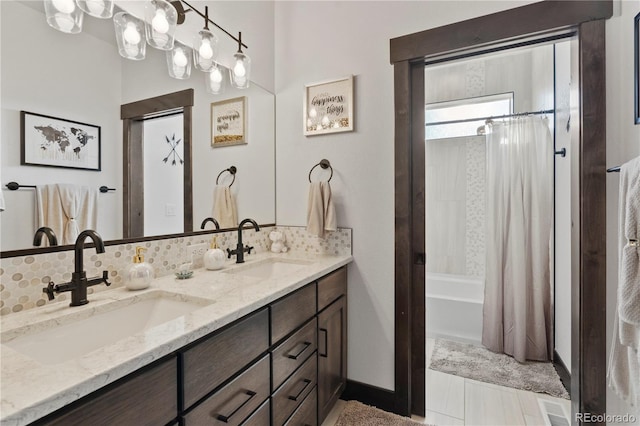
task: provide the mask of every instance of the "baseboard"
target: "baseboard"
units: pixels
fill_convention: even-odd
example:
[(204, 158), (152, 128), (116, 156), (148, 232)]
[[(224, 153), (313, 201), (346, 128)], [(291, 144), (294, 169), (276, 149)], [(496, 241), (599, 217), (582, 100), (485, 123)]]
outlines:
[(365, 404), (373, 406), (385, 411), (394, 412), (395, 408), (395, 392), (374, 386), (351, 380), (347, 380), (347, 382), (345, 390), (340, 398), (344, 400), (356, 400)]
[(553, 365), (560, 378), (561, 381), (564, 387), (570, 395), (571, 393), (571, 375), (559, 354), (554, 349), (553, 358)]

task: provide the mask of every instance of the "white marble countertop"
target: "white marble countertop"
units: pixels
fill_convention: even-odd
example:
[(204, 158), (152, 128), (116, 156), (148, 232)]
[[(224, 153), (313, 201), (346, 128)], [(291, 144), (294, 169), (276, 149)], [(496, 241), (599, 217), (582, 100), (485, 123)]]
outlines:
[[(1, 318), (2, 330), (0, 348), (0, 389), (1, 393), (0, 424), (4, 426), (26, 425), (136, 370), (242, 317), (352, 261), (352, 256), (313, 256), (290, 252), (285, 254), (264, 253), (247, 256), (245, 264), (237, 265), (230, 260), (221, 271), (196, 270), (192, 279), (178, 280), (172, 275), (155, 279), (149, 289), (134, 292), (119, 288), (89, 295), (89, 304), (73, 308), (63, 301)], [(107, 346), (69, 360), (52, 359), (50, 364), (40, 362), (8, 346), (9, 340), (24, 334), (41, 331), (53, 322), (64, 322), (68, 315), (72, 315), (75, 321), (110, 309), (117, 300), (119, 304), (132, 303), (159, 291), (172, 293), (187, 300), (196, 299), (208, 304), (185, 315), (120, 340)], [(303, 266), (298, 270), (271, 279), (262, 279), (242, 274), (228, 273), (261, 262), (269, 258), (279, 258), (300, 262)]]

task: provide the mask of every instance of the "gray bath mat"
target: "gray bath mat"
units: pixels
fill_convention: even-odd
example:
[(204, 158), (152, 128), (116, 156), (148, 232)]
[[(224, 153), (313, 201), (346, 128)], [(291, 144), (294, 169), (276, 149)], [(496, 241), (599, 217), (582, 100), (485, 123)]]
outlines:
[(548, 362), (529, 362), (522, 364), (511, 357), (503, 354), (497, 354), (482, 347), (446, 340), (437, 339), (431, 360), (430, 369), (483, 382), (519, 389), (540, 393), (545, 393), (555, 397), (569, 399), (569, 395), (563, 386), (552, 364)]
[(399, 416), (395, 414), (380, 410), (380, 409), (363, 404), (357, 401), (348, 401), (334, 426), (354, 426), (358, 425), (375, 426), (411, 426), (418, 425), (425, 426), (406, 417)]

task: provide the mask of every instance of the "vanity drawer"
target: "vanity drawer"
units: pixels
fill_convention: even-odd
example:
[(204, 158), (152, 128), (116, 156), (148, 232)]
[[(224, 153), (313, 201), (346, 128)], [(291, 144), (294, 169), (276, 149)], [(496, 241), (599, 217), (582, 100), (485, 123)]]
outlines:
[(162, 425), (167, 424), (176, 418), (178, 413), (177, 400), (177, 360), (175, 356), (141, 373), (116, 384), (104, 393), (92, 394), (74, 404), (71, 409), (60, 414), (55, 413), (51, 416), (37, 422), (38, 425), (77, 426), (91, 425), (95, 426), (104, 425)]
[(242, 424), (242, 426), (264, 426), (270, 424), (270, 399), (264, 402), (262, 406), (257, 410), (247, 419)]
[(317, 356), (311, 356), (272, 396), (272, 425), (277, 426), (283, 425), (284, 423), (310, 392), (315, 388), (317, 371)]
[(197, 344), (183, 353), (183, 380), (184, 396), (183, 407), (187, 408), (218, 386), (268, 349), (269, 345), (268, 316), (268, 311), (265, 309), (253, 314), (228, 328)]
[(272, 390), (276, 390), (286, 379), (292, 373), (316, 350), (317, 344), (317, 320), (314, 318), (313, 320), (278, 346), (272, 353)]
[(347, 267), (341, 267), (341, 268), (318, 280), (318, 311), (320, 311), (343, 295), (345, 295), (347, 291)]
[(271, 304), (271, 343), (274, 344), (315, 315), (316, 311), (316, 289), (315, 282), (299, 290), (279, 301)]
[(313, 390), (307, 397), (285, 424), (287, 426), (317, 426), (317, 389), (315, 386)]
[(184, 426), (215, 425), (238, 425), (269, 397), (269, 378), (270, 368), (268, 354), (243, 373), (192, 410), (184, 418)]

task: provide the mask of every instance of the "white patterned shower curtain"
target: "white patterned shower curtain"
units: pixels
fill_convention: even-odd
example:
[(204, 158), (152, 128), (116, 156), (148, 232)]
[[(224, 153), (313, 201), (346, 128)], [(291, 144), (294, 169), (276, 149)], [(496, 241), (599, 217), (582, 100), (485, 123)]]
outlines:
[(552, 300), (550, 253), (552, 249), (553, 209), (553, 143), (546, 118), (535, 116), (527, 116), (490, 124), (486, 139), (487, 149), (486, 279), (483, 312), (482, 344), (492, 351), (510, 355), (520, 362), (527, 360), (546, 361), (551, 359), (553, 347)]

